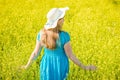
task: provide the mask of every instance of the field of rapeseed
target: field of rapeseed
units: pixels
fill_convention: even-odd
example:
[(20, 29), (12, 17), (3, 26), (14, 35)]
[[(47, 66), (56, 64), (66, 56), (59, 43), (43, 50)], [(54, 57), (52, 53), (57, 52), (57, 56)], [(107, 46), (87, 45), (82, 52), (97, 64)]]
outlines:
[(0, 80), (39, 80), (39, 65), (43, 52), (41, 54), (36, 61), (32, 64), (30, 68), (26, 70), (21, 70), (19, 67), (27, 63), (28, 60), (35, 46), (37, 33), (42, 29), (46, 21), (46, 15), (49, 10), (54, 7), (64, 7), (68, 6), (70, 9), (67, 13), (65, 17), (65, 22), (63, 26), (63, 30), (68, 31), (71, 37), (71, 43), (73, 51), (77, 58), (86, 65), (88, 65), (92, 64), (96, 65), (98, 69), (95, 71), (86, 71), (80, 68), (74, 64), (70, 60), (70, 72), (67, 79), (70, 80), (120, 80), (120, 0), (0, 0)]

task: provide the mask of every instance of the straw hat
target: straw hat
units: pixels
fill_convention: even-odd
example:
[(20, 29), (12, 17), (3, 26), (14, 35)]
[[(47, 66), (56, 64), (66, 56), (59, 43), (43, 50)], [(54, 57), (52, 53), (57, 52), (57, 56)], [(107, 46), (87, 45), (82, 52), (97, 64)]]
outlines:
[(70, 9), (68, 8), (70, 7), (67, 7), (63, 8), (53, 8), (48, 12), (47, 17), (47, 21), (45, 25), (44, 26), (45, 29), (55, 28), (57, 25), (57, 23), (59, 19), (64, 17), (65, 16), (65, 12)]

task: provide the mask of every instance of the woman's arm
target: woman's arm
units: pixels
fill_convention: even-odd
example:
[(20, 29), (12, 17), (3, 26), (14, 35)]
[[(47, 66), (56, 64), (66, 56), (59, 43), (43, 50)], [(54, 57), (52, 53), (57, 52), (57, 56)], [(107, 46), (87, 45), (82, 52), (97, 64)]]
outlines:
[(69, 41), (68, 44), (67, 42), (64, 46), (64, 49), (66, 53), (66, 54), (70, 59), (71, 60), (77, 65), (82, 68), (86, 70), (95, 70), (97, 68), (94, 66), (86, 66), (79, 61), (73, 54), (72, 49)]
[(36, 42), (36, 46), (29, 59), (26, 65), (21, 67), (24, 68), (25, 68), (25, 69), (29, 67), (33, 61), (37, 58), (42, 49), (42, 47), (41, 42), (37, 40)]

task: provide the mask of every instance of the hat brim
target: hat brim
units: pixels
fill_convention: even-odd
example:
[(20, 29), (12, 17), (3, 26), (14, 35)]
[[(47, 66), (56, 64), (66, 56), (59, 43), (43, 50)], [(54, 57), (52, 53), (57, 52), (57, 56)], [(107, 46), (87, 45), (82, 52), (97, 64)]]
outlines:
[(58, 8), (64, 13), (60, 14), (62, 15), (60, 16), (51, 24), (50, 25), (50, 20), (47, 20), (47, 22), (44, 26), (46, 30), (47, 29), (55, 28), (57, 25), (58, 20), (64, 17), (65, 16), (65, 12), (69, 9), (62, 8)]
[(53, 25), (49, 24), (49, 19), (47, 22), (44, 27), (46, 28), (44, 29), (48, 29), (55, 28), (57, 25), (58, 20), (64, 17), (65, 16), (65, 12), (63, 12), (63, 14), (52, 24)]
[(44, 27), (46, 28), (44, 29), (48, 29), (55, 28), (57, 25), (58, 20), (56, 20), (52, 25), (48, 23), (50, 22), (48, 20)]

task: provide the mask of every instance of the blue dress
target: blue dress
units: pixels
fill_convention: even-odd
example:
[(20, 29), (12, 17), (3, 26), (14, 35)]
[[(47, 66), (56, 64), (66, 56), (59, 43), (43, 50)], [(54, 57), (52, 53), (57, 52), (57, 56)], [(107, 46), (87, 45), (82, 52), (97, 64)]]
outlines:
[[(57, 46), (54, 50), (51, 50), (45, 47), (44, 48), (44, 56), (43, 54), (42, 59), (40, 63), (40, 80), (65, 80), (69, 72), (69, 61), (64, 49), (64, 45), (68, 42), (70, 41), (70, 37), (68, 33), (63, 31), (59, 32), (59, 38), (56, 42)], [(41, 41), (40, 40), (40, 31), (37, 36), (37, 40)]]

